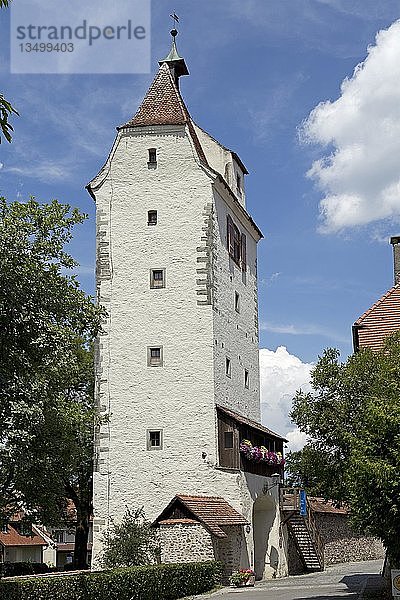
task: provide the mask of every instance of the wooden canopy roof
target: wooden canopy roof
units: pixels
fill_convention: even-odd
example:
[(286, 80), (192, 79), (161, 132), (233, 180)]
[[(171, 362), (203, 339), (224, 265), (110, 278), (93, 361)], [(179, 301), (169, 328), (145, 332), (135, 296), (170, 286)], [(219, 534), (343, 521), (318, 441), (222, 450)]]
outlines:
[(202, 496), (176, 495), (170, 503), (153, 523), (152, 525), (169, 524), (186, 522), (187, 523), (201, 523), (209, 532), (217, 537), (222, 538), (228, 537), (220, 526), (244, 525), (249, 522), (222, 497)]

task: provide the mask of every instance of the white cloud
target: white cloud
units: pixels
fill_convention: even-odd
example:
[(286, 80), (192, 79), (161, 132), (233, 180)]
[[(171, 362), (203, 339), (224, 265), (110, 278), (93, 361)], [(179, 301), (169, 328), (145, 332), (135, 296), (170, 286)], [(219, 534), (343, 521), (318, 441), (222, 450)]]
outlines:
[(4, 165), (1, 161), (0, 164), (0, 171), (4, 166)]
[(398, 159), (400, 152), (400, 88), (398, 84), (400, 77), (400, 20), (392, 24), (389, 29), (380, 31), (376, 37), (376, 45), (369, 47), (366, 60), (356, 67), (352, 76), (342, 82), (340, 96), (337, 100), (320, 103), (311, 113), (302, 126), (301, 135), (305, 140), (328, 147), (333, 152), (314, 162), (308, 174), (325, 194), (320, 203), (321, 232), (331, 233), (385, 219), (400, 222), (400, 175)]
[(40, 181), (49, 182), (59, 181), (67, 179), (71, 176), (70, 168), (67, 164), (62, 162), (58, 163), (50, 161), (39, 162), (33, 165), (32, 164), (10, 167), (3, 170), (17, 175), (36, 178), (40, 180)]
[(295, 428), (285, 434), (289, 442), (288, 446), (290, 451), (295, 451), (299, 450), (303, 448), (307, 441), (307, 435), (303, 432), (302, 432), (297, 428)]
[(398, 8), (396, 1), (388, 0), (384, 3), (376, 2), (376, 0), (352, 0), (350, 3), (349, 0), (317, 0), (318, 4), (326, 5), (340, 13), (356, 17), (364, 20), (371, 21), (381, 18), (385, 18), (385, 16), (390, 14)]
[(260, 329), (263, 331), (267, 331), (273, 333), (298, 336), (311, 335), (327, 338), (335, 342), (342, 343), (348, 342), (348, 337), (343, 336), (322, 326), (312, 324), (298, 325), (288, 323), (286, 324), (276, 324), (269, 322), (263, 322), (260, 323)]
[(289, 440), (289, 450), (296, 450), (302, 447), (306, 440), (304, 435), (294, 426), (289, 417), (293, 398), (297, 390), (301, 389), (306, 392), (311, 391), (310, 374), (313, 365), (309, 363), (304, 363), (297, 357), (289, 353), (285, 347), (281, 346), (274, 351), (267, 349), (260, 349), (260, 368), (261, 402), (262, 423), (274, 431), (283, 435)]

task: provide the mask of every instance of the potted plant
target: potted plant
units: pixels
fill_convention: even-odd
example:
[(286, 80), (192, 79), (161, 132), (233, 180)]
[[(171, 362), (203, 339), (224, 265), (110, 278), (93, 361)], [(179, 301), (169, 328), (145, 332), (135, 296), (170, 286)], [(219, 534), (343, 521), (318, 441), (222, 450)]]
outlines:
[(230, 576), (229, 580), (231, 585), (236, 587), (255, 586), (255, 572), (251, 569), (241, 569), (235, 572)]

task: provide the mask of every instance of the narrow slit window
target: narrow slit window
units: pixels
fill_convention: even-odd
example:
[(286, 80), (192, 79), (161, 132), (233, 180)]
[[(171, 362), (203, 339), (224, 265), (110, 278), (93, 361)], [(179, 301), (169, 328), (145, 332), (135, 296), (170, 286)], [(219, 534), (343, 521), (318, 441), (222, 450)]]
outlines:
[(240, 196), (242, 193), (242, 179), (240, 175), (238, 173), (236, 179), (237, 186), (237, 190)]
[(235, 292), (234, 307), (236, 312), (239, 313), (240, 311), (240, 297), (238, 292)]
[(246, 368), (244, 371), (244, 387), (247, 389), (249, 389), (249, 372)]
[(234, 446), (233, 441), (233, 432), (231, 431), (225, 431), (224, 434), (224, 448), (227, 449), (233, 449)]
[(162, 430), (148, 430), (147, 433), (147, 449), (149, 450), (153, 450), (162, 449), (163, 441), (163, 439)]
[(160, 345), (160, 347), (148, 347), (147, 358), (147, 362), (148, 366), (162, 366), (163, 362), (163, 349)]
[(150, 287), (151, 289), (155, 289), (164, 288), (165, 286), (165, 269), (151, 269), (150, 272)]
[(231, 377), (231, 359), (228, 357), (226, 357), (225, 366), (225, 373), (227, 377)]
[(148, 212), (148, 217), (147, 221), (148, 225), (156, 225), (157, 223), (157, 211), (155, 210), (151, 210), (149, 211)]

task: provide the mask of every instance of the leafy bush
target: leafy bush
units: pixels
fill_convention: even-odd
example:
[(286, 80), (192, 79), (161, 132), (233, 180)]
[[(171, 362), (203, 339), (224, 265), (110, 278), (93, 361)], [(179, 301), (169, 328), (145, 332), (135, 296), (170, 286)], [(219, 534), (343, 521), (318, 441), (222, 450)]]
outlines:
[(145, 514), (143, 508), (132, 510), (127, 508), (121, 523), (112, 523), (111, 530), (106, 533), (103, 540), (104, 546), (102, 557), (102, 567), (109, 569), (117, 567), (125, 567), (154, 564), (159, 562), (160, 556), (160, 549), (156, 531), (151, 528), (151, 523), (145, 518)]
[(0, 564), (0, 577), (12, 577), (25, 575), (38, 574), (42, 574), (47, 573), (52, 570), (45, 563), (31, 562), (5, 562)]
[(211, 589), (221, 580), (222, 568), (220, 563), (212, 561), (200, 563), (168, 564), (123, 568), (107, 571), (71, 575), (53, 576), (14, 580), (0, 580), (0, 596), (2, 600), (109, 600), (113, 598), (120, 600), (175, 600), (182, 597), (202, 593)]

